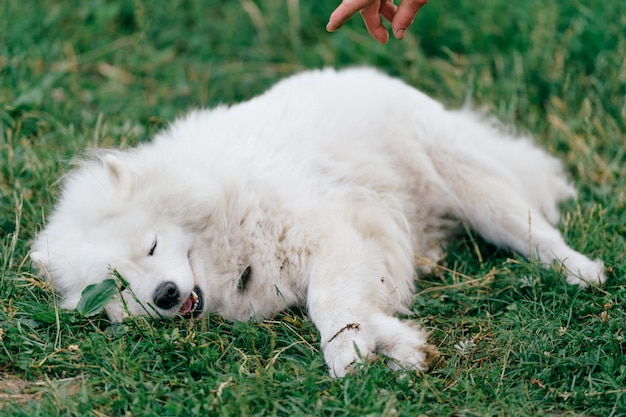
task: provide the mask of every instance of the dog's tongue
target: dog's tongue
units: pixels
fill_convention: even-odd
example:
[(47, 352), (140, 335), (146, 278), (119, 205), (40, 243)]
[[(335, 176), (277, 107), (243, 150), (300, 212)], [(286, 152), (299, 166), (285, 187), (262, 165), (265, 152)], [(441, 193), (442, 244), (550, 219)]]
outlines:
[(179, 311), (180, 314), (184, 315), (188, 314), (191, 310), (194, 304), (194, 302), (192, 298), (192, 296), (191, 296), (187, 298), (181, 307)]

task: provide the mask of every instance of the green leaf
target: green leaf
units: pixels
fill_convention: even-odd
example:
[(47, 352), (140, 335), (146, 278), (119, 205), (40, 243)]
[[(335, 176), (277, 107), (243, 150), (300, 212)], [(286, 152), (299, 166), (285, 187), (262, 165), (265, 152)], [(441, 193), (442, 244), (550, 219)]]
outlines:
[(116, 280), (112, 279), (105, 279), (105, 280), (97, 284), (88, 285), (83, 291), (80, 299), (76, 308), (77, 312), (84, 317), (90, 317), (99, 313), (104, 307), (118, 292)]

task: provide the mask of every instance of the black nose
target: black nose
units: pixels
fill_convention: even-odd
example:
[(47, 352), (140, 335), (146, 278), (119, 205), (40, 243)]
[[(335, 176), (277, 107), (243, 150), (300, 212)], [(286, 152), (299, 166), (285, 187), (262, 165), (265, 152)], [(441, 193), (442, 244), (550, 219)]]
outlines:
[(160, 284), (155, 291), (153, 299), (157, 307), (164, 309), (169, 309), (176, 305), (180, 302), (180, 294), (176, 284), (170, 281), (168, 281)]

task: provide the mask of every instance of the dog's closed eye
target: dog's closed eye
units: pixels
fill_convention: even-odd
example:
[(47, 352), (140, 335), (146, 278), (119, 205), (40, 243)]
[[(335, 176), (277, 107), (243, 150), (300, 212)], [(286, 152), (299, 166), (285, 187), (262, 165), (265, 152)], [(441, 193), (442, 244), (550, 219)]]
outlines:
[(157, 245), (157, 238), (155, 238), (148, 253), (148, 256), (153, 256), (155, 252)]

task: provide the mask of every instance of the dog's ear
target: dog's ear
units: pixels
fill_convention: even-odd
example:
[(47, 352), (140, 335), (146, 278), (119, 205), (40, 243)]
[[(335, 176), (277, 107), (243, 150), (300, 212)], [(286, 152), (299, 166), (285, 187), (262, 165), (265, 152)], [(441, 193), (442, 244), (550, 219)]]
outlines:
[(43, 263), (43, 257), (41, 253), (37, 252), (31, 252), (30, 254), (31, 260), (35, 263)]
[(30, 254), (31, 261), (33, 262), (40, 271), (40, 272), (43, 276), (45, 272), (45, 266), (48, 260), (47, 259), (44, 255), (44, 254), (38, 251), (31, 251)]
[(112, 154), (107, 154), (103, 159), (103, 164), (114, 184), (125, 198), (132, 192), (134, 181), (134, 177), (132, 172), (122, 161)]

